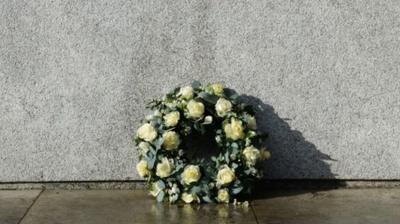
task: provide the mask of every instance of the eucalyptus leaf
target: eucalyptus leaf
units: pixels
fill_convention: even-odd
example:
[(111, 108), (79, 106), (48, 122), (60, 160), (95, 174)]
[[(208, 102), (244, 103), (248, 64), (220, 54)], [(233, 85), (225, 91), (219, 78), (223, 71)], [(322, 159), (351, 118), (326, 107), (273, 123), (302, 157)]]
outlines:
[(230, 161), (230, 155), (229, 151), (226, 151), (224, 156), (226, 163), (229, 163)]
[(231, 145), (232, 148), (234, 149), (238, 149), (239, 147), (239, 145), (235, 142), (234, 141)]
[(192, 193), (196, 193), (196, 194), (200, 192), (201, 192), (201, 187), (199, 186), (195, 186), (191, 188), (190, 192)]
[(197, 122), (195, 122), (193, 126), (195, 130), (199, 131), (200, 133), (201, 129), (201, 125)]
[(232, 191), (233, 194), (239, 194), (243, 189), (243, 187), (241, 186), (240, 186), (233, 188)]
[(231, 164), (232, 168), (236, 169), (239, 165), (237, 163), (233, 163)]
[(149, 169), (153, 169), (155, 164), (156, 159), (156, 155), (154, 155), (147, 157), (148, 159), (148, 167)]
[(160, 189), (165, 189), (165, 184), (162, 180), (158, 180), (160, 181), (157, 181), (157, 185), (159, 188)]
[(160, 149), (162, 145), (164, 140), (162, 139), (164, 138), (159, 137), (161, 138), (158, 138), (154, 143), (155, 148), (156, 146), (156, 150)]
[(201, 87), (201, 83), (199, 81), (195, 80), (196, 81), (193, 81), (191, 85), (193, 89), (194, 88), (200, 88)]
[(157, 198), (156, 198), (158, 202), (162, 202), (164, 198), (165, 195), (164, 191), (160, 191), (158, 195), (157, 194)]
[(211, 104), (216, 104), (217, 100), (218, 102), (219, 97), (214, 95), (213, 95), (203, 92), (202, 92), (197, 95), (205, 101)]
[(239, 96), (235, 90), (227, 88), (225, 88), (224, 91), (224, 93), (228, 98), (236, 100)]
[(208, 195), (206, 195), (202, 197), (202, 200), (206, 202), (211, 203), (212, 201)]
[(183, 169), (184, 165), (182, 164), (179, 165), (175, 167), (175, 170), (170, 174), (172, 175), (178, 172)]

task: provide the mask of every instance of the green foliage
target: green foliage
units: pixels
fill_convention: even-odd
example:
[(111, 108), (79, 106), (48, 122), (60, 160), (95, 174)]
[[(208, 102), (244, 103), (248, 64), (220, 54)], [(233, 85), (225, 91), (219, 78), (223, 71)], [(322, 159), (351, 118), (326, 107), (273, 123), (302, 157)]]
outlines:
[[(251, 129), (246, 120), (247, 116), (254, 116), (254, 110), (249, 106), (240, 102), (238, 94), (233, 89), (224, 88), (221, 96), (221, 89), (212, 85), (202, 86), (200, 82), (194, 81), (191, 85), (193, 91), (192, 98), (204, 105), (204, 112), (201, 117), (192, 118), (186, 104), (192, 99), (182, 96), (181, 88), (177, 87), (164, 96), (162, 100), (156, 99), (149, 102), (147, 106), (155, 113), (147, 117), (145, 122), (151, 124), (156, 133), (156, 137), (151, 142), (147, 142), (137, 133), (133, 140), (138, 147), (141, 142), (149, 143), (147, 149), (139, 149), (140, 154), (139, 159), (147, 161), (148, 177), (150, 189), (158, 202), (167, 201), (173, 203), (180, 200), (183, 193), (191, 194), (195, 201), (199, 200), (206, 203), (217, 202), (218, 190), (223, 188), (228, 190), (231, 201), (243, 193), (249, 193), (255, 180), (261, 177), (261, 172), (257, 167), (248, 162), (249, 158), (244, 153), (247, 146), (260, 146), (267, 136)], [(219, 151), (216, 156), (211, 157), (211, 162), (207, 163), (203, 160), (191, 160), (184, 155), (188, 146), (184, 144), (187, 136), (195, 134), (202, 135), (215, 132), (215, 140)], [(244, 134), (241, 138), (233, 140), (225, 131), (224, 127), (230, 124), (232, 118), (241, 121), (241, 128)], [(200, 175), (198, 180), (189, 184), (184, 181), (183, 173), (188, 164), (199, 166)], [(171, 139), (163, 139), (163, 134), (168, 131), (174, 131), (179, 137), (177, 149), (166, 150), (164, 146), (172, 141)], [(232, 105), (231, 111), (226, 111), (222, 117), (218, 116), (216, 105), (221, 97), (230, 101)], [(179, 112), (179, 119), (176, 125), (167, 128), (164, 115), (174, 111)], [(222, 183), (218, 176), (221, 169), (230, 169), (235, 176), (232, 182)], [(157, 167), (166, 157), (168, 162), (167, 166), (160, 166), (164, 171), (170, 169), (167, 177), (157, 177)]]

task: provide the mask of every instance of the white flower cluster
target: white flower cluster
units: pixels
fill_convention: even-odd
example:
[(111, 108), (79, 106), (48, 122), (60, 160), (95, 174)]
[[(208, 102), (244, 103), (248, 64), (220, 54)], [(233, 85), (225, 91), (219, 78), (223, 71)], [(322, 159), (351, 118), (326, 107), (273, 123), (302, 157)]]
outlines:
[[(155, 110), (154, 114), (146, 117), (146, 122), (137, 130), (135, 141), (139, 151), (139, 161), (136, 166), (138, 174), (148, 180), (150, 194), (156, 197), (158, 201), (168, 201), (172, 203), (180, 200), (186, 203), (214, 202), (227, 203), (235, 200), (237, 195), (251, 187), (249, 180), (254, 180), (261, 177), (260, 171), (256, 168), (259, 161), (270, 158), (270, 153), (265, 150), (259, 150), (255, 145), (261, 142), (261, 137), (257, 132), (256, 120), (252, 112), (236, 103), (237, 96), (235, 92), (229, 91), (221, 84), (211, 84), (204, 87), (197, 82), (189, 86), (178, 88), (165, 96), (161, 101), (155, 100), (150, 103), (150, 108)], [(185, 157), (185, 138), (191, 134), (203, 134), (210, 130), (216, 133), (215, 139), (220, 151), (218, 156), (211, 158), (212, 164), (204, 164), (198, 161), (191, 161)]]

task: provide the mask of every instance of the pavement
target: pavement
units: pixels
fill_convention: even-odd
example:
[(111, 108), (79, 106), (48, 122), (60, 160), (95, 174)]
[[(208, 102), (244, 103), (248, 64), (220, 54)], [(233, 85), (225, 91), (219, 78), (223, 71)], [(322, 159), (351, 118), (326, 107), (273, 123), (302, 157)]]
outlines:
[(394, 223), (399, 223), (400, 217), (400, 189), (344, 189), (320, 191), (279, 190), (270, 190), (258, 195), (250, 203), (250, 207), (242, 207), (231, 205), (222, 205), (210, 204), (194, 205), (176, 204), (172, 205), (156, 203), (144, 190), (0, 190), (0, 224), (76, 224), (80, 223), (89, 224), (113, 224), (126, 223), (133, 224), (138, 223), (142, 224), (153, 223), (183, 223), (187, 224), (204, 223), (210, 224), (217, 223), (269, 223), (274, 224), (285, 223), (308, 224), (312, 223), (335, 224), (339, 223), (343, 224)]

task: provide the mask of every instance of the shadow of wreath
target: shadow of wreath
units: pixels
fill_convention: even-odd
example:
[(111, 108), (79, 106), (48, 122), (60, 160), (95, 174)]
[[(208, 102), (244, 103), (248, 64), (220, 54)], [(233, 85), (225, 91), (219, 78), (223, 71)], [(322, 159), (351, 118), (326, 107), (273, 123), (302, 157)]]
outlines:
[(280, 118), (272, 106), (264, 103), (259, 99), (255, 97), (247, 95), (241, 95), (239, 99), (240, 101), (252, 106), (254, 109), (259, 131), (269, 134), (264, 146), (271, 152), (272, 157), (263, 164), (264, 176), (264, 180), (255, 187), (255, 197), (265, 197), (267, 190), (272, 188), (277, 190), (288, 189), (294, 189), (301, 190), (301, 193), (323, 190), (335, 189), (343, 185), (339, 181), (335, 180), (335, 174), (331, 172), (330, 166), (326, 161), (336, 161), (329, 156), (319, 151), (314, 144), (306, 140), (300, 131), (292, 130), (287, 121), (291, 119)]

